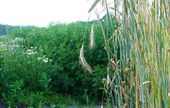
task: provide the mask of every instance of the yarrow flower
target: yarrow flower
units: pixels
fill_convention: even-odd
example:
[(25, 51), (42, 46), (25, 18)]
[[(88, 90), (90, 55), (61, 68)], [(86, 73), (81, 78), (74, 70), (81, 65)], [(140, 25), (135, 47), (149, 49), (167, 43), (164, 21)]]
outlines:
[(53, 59), (50, 59), (44, 55), (43, 57), (39, 57), (36, 59), (40, 61), (41, 60), (46, 63), (49, 62), (53, 61), (51, 60)]
[(33, 55), (37, 53), (37, 51), (34, 51), (30, 49), (29, 48), (26, 52), (26, 54), (30, 56), (31, 55)]
[(46, 63), (50, 60), (48, 58), (44, 58), (42, 61)]

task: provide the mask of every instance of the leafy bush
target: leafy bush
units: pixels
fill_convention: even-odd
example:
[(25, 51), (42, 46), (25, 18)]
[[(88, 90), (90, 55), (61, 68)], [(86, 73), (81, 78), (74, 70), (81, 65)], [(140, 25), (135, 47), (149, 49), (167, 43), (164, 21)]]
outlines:
[[(7, 93), (12, 91), (11, 85), (17, 81), (22, 82), (18, 90), (22, 91), (22, 92), (26, 90), (33, 91), (46, 92), (44, 93), (54, 92), (65, 95), (70, 95), (76, 98), (82, 98), (83, 94), (85, 93), (90, 96), (91, 94), (91, 98), (100, 100), (102, 96), (102, 92), (101, 88), (103, 88), (102, 80), (106, 75), (106, 71), (105, 67), (107, 63), (107, 55), (105, 54), (103, 38), (101, 33), (100, 26), (95, 22), (95, 28), (96, 45), (94, 50), (89, 50), (88, 46), (90, 46), (88, 42), (92, 24), (83, 22), (77, 22), (79, 23), (53, 25), (51, 25), (47, 28), (40, 28), (30, 27), (17, 30), (12, 32), (11, 36), (16, 38), (22, 38), (23, 40), (17, 44), (21, 47), (13, 49), (12, 53), (4, 52), (2, 59), (2, 73), (1, 71), (2, 76), (0, 76), (1, 84), (3, 88), (3, 92)], [(86, 45), (85, 49), (85, 53), (87, 61), (89, 62), (95, 72), (91, 76), (88, 72), (83, 70), (79, 63), (79, 50), (83, 41)]]

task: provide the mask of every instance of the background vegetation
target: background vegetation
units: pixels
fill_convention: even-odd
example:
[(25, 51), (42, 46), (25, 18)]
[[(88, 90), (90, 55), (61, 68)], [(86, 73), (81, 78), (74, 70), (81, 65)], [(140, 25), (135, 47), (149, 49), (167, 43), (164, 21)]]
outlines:
[[(0, 99), (13, 107), (19, 103), (30, 106), (41, 107), (44, 105), (51, 105), (54, 107), (60, 106), (63, 102), (66, 104), (72, 104), (79, 103), (88, 105), (89, 104), (100, 102), (108, 108), (112, 108), (116, 107), (121, 108), (142, 108), (167, 108), (170, 106), (168, 92), (169, 94), (170, 51), (170, 32), (169, 25), (170, 21), (169, 17), (170, 9), (169, 0), (153, 0), (151, 7), (145, 1), (133, 0), (115, 0), (115, 6), (122, 8), (122, 12), (118, 20), (116, 14), (120, 9), (118, 8), (114, 7), (110, 13), (107, 0), (96, 0), (88, 12), (95, 11), (98, 16), (98, 14), (95, 8), (101, 2), (106, 14), (103, 19), (92, 22), (80, 22), (69, 24), (63, 24), (53, 25), (53, 24), (46, 28), (28, 27), (12, 31), (8, 38), (1, 38), (1, 50), (0, 89)], [(79, 55), (80, 57), (81, 66), (79, 62)], [(95, 47), (93, 46), (95, 42)]]
[[(106, 73), (107, 57), (105, 53), (104, 47), (104, 43), (102, 37), (102, 33), (99, 24), (96, 22), (76, 22), (78, 23), (64, 24), (50, 25), (49, 27), (45, 28), (30, 27), (16, 28), (6, 37), (0, 39), (1, 41), (1, 54), (0, 87), (1, 85), (0, 93), (0, 97), (2, 101), (6, 102), (10, 105), (16, 105), (16, 103), (20, 103), (28, 105), (31, 105), (39, 103), (46, 104), (51, 104), (50, 99), (52, 100), (59, 97), (70, 97), (72, 98), (67, 100), (77, 100), (77, 103), (86, 104), (90, 102), (91, 104), (101, 102), (103, 94), (103, 88), (102, 79), (106, 77)], [(93, 75), (83, 69), (79, 62), (79, 50), (83, 41), (87, 47), (85, 47), (85, 52), (87, 60), (94, 70)], [(93, 23), (96, 37), (96, 45), (94, 50), (89, 50), (89, 37), (91, 30), (91, 26)], [(61, 104), (67, 104), (62, 98), (53, 102), (57, 104), (61, 101)], [(70, 102), (68, 101), (68, 104), (72, 104)]]
[(13, 29), (17, 29), (27, 27), (35, 27), (33, 26), (16, 26), (6, 25), (0, 24), (0, 36), (7, 35), (11, 33), (13, 31), (15, 30)]

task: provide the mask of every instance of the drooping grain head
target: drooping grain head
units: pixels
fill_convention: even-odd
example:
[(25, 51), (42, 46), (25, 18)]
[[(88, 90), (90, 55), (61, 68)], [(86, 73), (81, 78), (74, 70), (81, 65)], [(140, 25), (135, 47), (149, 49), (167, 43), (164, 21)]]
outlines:
[(90, 48), (91, 50), (95, 48), (95, 39), (94, 30), (94, 26), (93, 24), (91, 28), (90, 39)]
[(84, 45), (82, 45), (82, 48), (81, 46), (79, 57), (80, 63), (86, 70), (90, 72), (90, 74), (91, 74), (93, 70), (92, 69), (88, 63), (87, 62), (84, 56)]

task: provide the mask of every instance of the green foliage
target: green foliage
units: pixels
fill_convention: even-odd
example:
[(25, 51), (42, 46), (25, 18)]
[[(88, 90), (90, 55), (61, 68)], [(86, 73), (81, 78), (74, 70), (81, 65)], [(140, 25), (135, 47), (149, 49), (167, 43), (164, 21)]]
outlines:
[[(107, 65), (107, 56), (104, 49), (104, 44), (102, 34), (100, 27), (97, 23), (94, 23), (96, 45), (94, 50), (89, 50), (89, 43), (88, 43), (91, 27), (91, 23), (80, 22), (76, 22), (78, 23), (66, 24), (51, 25), (47, 28), (28, 27), (17, 29), (10, 34), (11, 37), (13, 37), (13, 40), (21, 40), (18, 42), (14, 42), (21, 46), (16, 48), (15, 47), (11, 50), (4, 51), (1, 60), (1, 65), (0, 86), (2, 87), (1, 94), (2, 99), (6, 96), (6, 101), (13, 100), (14, 104), (16, 102), (22, 103), (21, 98), (18, 98), (25, 96), (27, 91), (32, 92), (41, 92), (44, 94), (48, 94), (52, 92), (64, 95), (73, 97), (76, 99), (80, 99), (80, 103), (87, 103), (87, 98), (89, 104), (89, 100), (96, 100), (96, 102), (101, 101), (102, 95), (103, 95), (102, 88), (103, 88), (102, 79), (106, 77), (106, 70), (105, 66)], [(83, 41), (86, 45), (85, 50), (86, 59), (92, 67), (94, 71), (92, 75), (83, 69), (79, 63), (79, 50)], [(28, 101), (23, 103), (29, 104)], [(12, 96), (12, 99), (8, 98)]]
[[(23, 28), (29, 29), (27, 28), (36, 28), (33, 26), (16, 26), (4, 25), (0, 24), (0, 36), (5, 35), (11, 34), (11, 33), (15, 31), (16, 33), (16, 30), (20, 30), (22, 28), (23, 31)], [(15, 35), (16, 35), (16, 34), (15, 33)]]
[(0, 24), (0, 36), (3, 35), (5, 35), (9, 33), (12, 28), (12, 26), (6, 25), (4, 25)]

